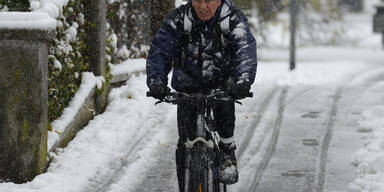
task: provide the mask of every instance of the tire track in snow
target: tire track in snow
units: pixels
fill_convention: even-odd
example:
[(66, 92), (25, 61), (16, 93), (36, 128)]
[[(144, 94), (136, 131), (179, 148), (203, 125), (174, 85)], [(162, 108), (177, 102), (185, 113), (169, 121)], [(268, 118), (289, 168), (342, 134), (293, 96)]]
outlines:
[[(128, 153), (127, 153), (123, 156), (125, 157), (122, 162), (115, 170), (115, 172), (100, 185), (92, 192), (107, 192), (111, 185), (118, 181), (121, 176), (123, 175), (124, 171), (124, 167), (126, 167), (129, 165), (130, 161), (128, 160), (131, 155), (138, 151), (142, 143), (144, 143), (144, 139), (146, 138), (147, 134), (143, 134), (143, 136), (139, 137), (131, 147), (129, 148)], [(150, 131), (146, 132), (149, 133), (149, 132)]]
[(327, 166), (328, 154), (333, 135), (334, 126), (336, 122), (337, 115), (338, 109), (338, 105), (342, 96), (343, 92), (345, 86), (352, 86), (355, 84), (361, 84), (367, 87), (372, 86), (376, 82), (383, 79), (383, 75), (384, 69), (377, 69), (377, 67), (373, 67), (365, 70), (361, 72), (351, 75), (351, 77), (336, 89), (335, 93), (333, 97), (333, 101), (329, 115), (326, 125), (326, 132), (323, 139), (320, 158), (320, 162), (318, 166), (317, 174), (314, 179), (314, 186), (315, 188), (311, 191), (323, 192), (325, 183), (326, 171)]
[[(90, 191), (95, 192), (107, 192), (112, 185), (120, 180), (122, 176), (124, 176), (125, 171), (126, 171), (125, 167), (128, 167), (130, 163), (131, 165), (130, 157), (141, 149), (146, 141), (146, 138), (150, 138), (155, 132), (154, 132), (150, 129), (148, 129), (135, 140), (134, 143), (130, 144), (129, 148), (127, 149), (127, 153), (123, 155), (124, 159), (122, 159), (122, 161), (120, 165), (119, 165), (115, 168), (114, 169), (113, 173), (108, 176), (104, 177), (103, 182), (100, 184), (95, 185), (97, 186), (91, 186), (92, 190)], [(146, 123), (147, 122), (143, 122), (139, 127), (143, 127)], [(165, 121), (161, 121), (159, 125), (166, 123)], [(87, 189), (84, 191), (88, 191), (91, 189)]]
[(163, 141), (167, 143), (167, 147), (158, 147), (157, 151), (154, 155), (156, 158), (156, 162), (150, 166), (145, 173), (145, 178), (137, 186), (134, 191), (150, 192), (157, 191), (161, 192), (165, 191), (170, 192), (174, 192), (178, 191), (178, 186), (176, 173), (175, 150), (177, 143), (178, 134), (177, 131), (177, 127), (173, 128), (169, 128), (167, 131), (167, 138)]
[[(336, 90), (333, 99), (332, 104), (330, 108), (329, 115), (325, 123), (326, 127), (324, 127), (326, 130), (323, 138), (321, 151), (320, 152), (320, 157), (318, 168), (315, 174), (305, 176), (305, 184), (304, 191), (310, 191), (323, 192), (325, 182), (328, 153), (332, 138), (333, 134), (333, 131), (337, 117), (338, 105), (343, 93), (343, 87), (341, 84)], [(263, 158), (262, 162), (257, 169), (251, 186), (248, 191), (251, 192), (256, 192), (257, 187), (264, 171), (268, 164), (268, 163), (272, 156), (275, 149), (278, 138), (278, 132), (276, 132), (276, 123), (275, 128), (272, 137), (272, 144), (269, 144), (267, 151), (267, 155)], [(382, 76), (379, 77), (380, 73), (376, 72), (375, 71), (374, 75), (370, 75), (369, 78), (364, 76), (365, 73), (362, 74), (360, 73), (352, 75), (350, 79), (344, 83), (348, 85), (354, 82), (361, 82), (360, 77), (365, 77), (364, 82), (369, 82), (373, 80), (382, 79)], [(364, 71), (366, 72), (370, 72), (373, 70), (371, 69)], [(292, 101), (285, 101), (285, 104), (288, 104)], [(280, 106), (279, 114), (281, 111), (281, 104)], [(281, 96), (280, 98), (280, 104), (281, 102)], [(275, 121), (278, 122), (279, 120)]]
[[(158, 191), (157, 189), (164, 188), (174, 188), (165, 185), (177, 185), (177, 181), (170, 181), (173, 179), (178, 179), (173, 177), (175, 175), (170, 175), (168, 170), (164, 170), (163, 166), (165, 163), (159, 160), (159, 163), (155, 165), (151, 168), (152, 172), (162, 173), (163, 172), (168, 174), (159, 174), (157, 178), (151, 173), (147, 173), (147, 179), (142, 182), (141, 186), (146, 185), (146, 189), (142, 188), (136, 190), (149, 191), (148, 187), (151, 187), (151, 190)], [(248, 129), (249, 134), (247, 136), (243, 141), (239, 150), (239, 160), (242, 155), (247, 148), (251, 139), (256, 131), (255, 129), (259, 124), (265, 112), (276, 94), (281, 88), (279, 87), (275, 87), (271, 89), (262, 103), (257, 113), (256, 119), (252, 122)], [(174, 159), (174, 151), (169, 151), (168, 148), (165, 156), (169, 159)], [(172, 168), (172, 172), (175, 172), (175, 164)], [(164, 177), (167, 177), (166, 180), (164, 184)], [(163, 156), (158, 159), (164, 159)], [(156, 181), (163, 180), (160, 182), (156, 182)], [(157, 171), (161, 169), (163, 171)], [(155, 182), (151, 181), (149, 180), (154, 180)], [(161, 176), (163, 178), (158, 178)], [(171, 153), (172, 155), (167, 154)], [(264, 130), (267, 131), (269, 130)]]
[(261, 163), (256, 169), (256, 171), (253, 177), (254, 178), (252, 184), (249, 189), (248, 191), (251, 192), (255, 192), (262, 175), (268, 164), (275, 150), (277, 143), (280, 131), (283, 118), (283, 116), (286, 104), (286, 100), (288, 89), (288, 87), (283, 88), (283, 89), (279, 99), (279, 104), (278, 115), (275, 122), (274, 127), (272, 134), (272, 138), (268, 147), (265, 155), (262, 162)]
[[(251, 140), (254, 136), (258, 129), (257, 129), (266, 112), (277, 92), (283, 88), (281, 87), (274, 87), (270, 92), (264, 100), (261, 105), (257, 113), (256, 118), (257, 119), (253, 120), (247, 131), (248, 134), (247, 134), (242, 143), (239, 150), (238, 155), (238, 159), (240, 160), (245, 153), (245, 150), (249, 147)], [(263, 130), (263, 135), (266, 135), (260, 140), (259, 140), (255, 146), (257, 148), (253, 151), (258, 151), (264, 141), (270, 130), (271, 129), (267, 129)], [(293, 98), (297, 98), (299, 94), (300, 95), (304, 94), (309, 91), (313, 89), (311, 88), (302, 91), (293, 96), (291, 97)], [(290, 100), (285, 101), (286, 105), (293, 101), (292, 99)]]
[[(249, 132), (248, 133), (245, 138), (244, 138), (239, 150), (238, 155), (238, 156), (239, 161), (242, 157), (245, 151), (248, 147), (250, 144), (250, 142), (254, 135), (257, 130), (257, 128), (263, 117), (268, 107), (271, 103), (272, 100), (280, 88), (278, 87), (274, 87), (269, 93), (262, 103), (259, 109), (258, 109), (256, 117), (250, 125), (247, 132)], [(270, 131), (266, 129), (265, 131), (264, 129), (265, 134), (267, 134), (266, 132)], [(259, 142), (262, 143), (263, 141)]]
[(316, 192), (322, 192), (324, 187), (325, 179), (325, 173), (328, 154), (328, 149), (329, 149), (333, 133), (333, 129), (336, 121), (338, 105), (339, 101), (340, 101), (343, 90), (340, 86), (339, 88), (336, 89), (336, 92), (333, 98), (333, 101), (330, 114), (329, 113), (329, 118), (327, 122), (326, 132), (323, 139), (322, 144), (320, 160), (320, 164), (319, 164), (316, 187)]

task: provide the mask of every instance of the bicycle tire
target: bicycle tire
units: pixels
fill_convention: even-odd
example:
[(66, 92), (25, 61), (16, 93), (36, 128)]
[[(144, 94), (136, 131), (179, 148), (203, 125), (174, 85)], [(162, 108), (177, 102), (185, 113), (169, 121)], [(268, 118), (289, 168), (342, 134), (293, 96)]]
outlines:
[(211, 168), (208, 168), (208, 190), (206, 191), (211, 192), (217, 192), (215, 184), (215, 178), (214, 178), (215, 176), (213, 171), (213, 167), (209, 167)]
[(226, 186), (226, 184), (220, 182), (218, 167), (218, 161), (215, 161), (215, 163), (213, 167), (211, 168), (213, 175), (212, 179), (213, 183), (213, 192), (225, 192), (227, 191)]
[(192, 159), (190, 155), (187, 155), (189, 160), (186, 167), (185, 173), (184, 188), (184, 192), (227, 192), (227, 189), (226, 184), (221, 183), (219, 179), (217, 167), (199, 167), (190, 163)]
[(191, 153), (187, 155), (187, 161), (188, 161), (185, 172), (185, 180), (184, 191), (187, 192), (208, 192), (208, 182), (209, 178), (208, 171), (206, 164), (205, 164), (207, 160), (206, 158), (204, 146), (199, 146), (200, 145), (197, 146), (191, 150)]

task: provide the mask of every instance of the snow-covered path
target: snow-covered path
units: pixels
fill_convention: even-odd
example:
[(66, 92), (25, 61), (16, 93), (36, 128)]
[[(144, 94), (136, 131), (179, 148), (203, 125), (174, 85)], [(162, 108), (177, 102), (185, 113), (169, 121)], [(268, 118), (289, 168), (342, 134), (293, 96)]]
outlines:
[[(245, 106), (238, 108), (237, 135), (239, 146), (238, 154), (241, 176), (240, 183), (230, 187), (230, 191), (252, 192), (256, 191), (301, 191), (305, 192), (312, 191), (347, 191), (349, 185), (354, 179), (354, 167), (350, 162), (352, 153), (359, 149), (364, 143), (363, 139), (364, 135), (359, 127), (358, 122), (361, 118), (361, 112), (373, 107), (378, 104), (383, 103), (384, 92), (377, 91), (383, 83), (384, 68), (369, 68), (355, 73), (351, 73), (342, 81), (335, 84), (313, 85), (293, 85), (289, 86), (275, 85), (257, 85), (253, 89), (256, 93), (256, 99), (245, 101)], [(157, 163), (148, 170), (145, 177), (134, 191), (177, 191), (175, 180), (174, 164), (165, 160), (173, 159), (174, 148), (168, 148), (159, 153)], [(169, 142), (175, 145), (176, 138)]]
[[(288, 49), (267, 48), (258, 50), (260, 60), (256, 81), (252, 88), (255, 98), (243, 100), (243, 106), (236, 105), (236, 131), (235, 136), (238, 147), (237, 152), (240, 174), (239, 183), (229, 187), (229, 191), (238, 192), (271, 192), (278, 191), (295, 192), (299, 191), (308, 192), (384, 192), (384, 186), (384, 119), (384, 54), (380, 47), (380, 36), (370, 33), (371, 15), (365, 14), (349, 17), (350, 36), (356, 39), (345, 47), (307, 47), (298, 49), (298, 64), (296, 71), (288, 72)], [(95, 117), (75, 138), (67, 147), (54, 154), (47, 173), (38, 176), (32, 181), (26, 184), (0, 183), (0, 192), (145, 192), (149, 191), (170, 192), (177, 192), (177, 186), (174, 156), (177, 141), (176, 106), (165, 104), (154, 106), (155, 100), (146, 96), (145, 74), (132, 77), (123, 87), (113, 89), (109, 97), (109, 104), (105, 112)], [(135, 60), (135, 66), (145, 65), (145, 60)]]
[[(350, 162), (358, 148), (363, 148), (373, 127), (362, 127), (363, 117), (373, 117), (365, 114), (368, 109), (384, 105), (384, 67), (381, 62), (384, 58), (383, 54), (372, 54), (365, 58), (349, 60), (344, 58), (340, 60), (328, 59), (317, 62), (317, 58), (302, 61), (295, 72), (287, 72), (288, 64), (281, 62), (260, 62), (257, 80), (252, 89), (255, 94), (254, 98), (243, 100), (243, 106), (236, 105), (236, 139), (238, 146), (237, 153), (240, 171), (240, 183), (229, 187), (230, 191), (244, 192), (259, 191), (327, 191), (346, 191), (352, 181), (350, 191), (358, 191), (368, 185), (361, 180), (373, 170), (380, 173), (380, 167), (376, 169), (357, 155), (354, 162), (361, 169), (358, 176), (354, 174), (355, 169)], [(110, 103), (105, 113), (97, 116), (76, 137), (67, 147), (55, 154), (47, 172), (35, 178), (32, 182), (19, 185), (11, 183), (0, 183), (0, 192), (102, 192), (177, 191), (174, 155), (177, 139), (176, 106), (165, 104), (154, 106), (155, 100), (146, 97), (145, 74), (133, 77), (122, 87), (113, 89), (109, 97)], [(323, 55), (327, 48), (320, 48), (319, 50)], [(371, 168), (365, 171), (364, 165)]]
[[(289, 36), (284, 28), (278, 25), (271, 28), (268, 35), (270, 46), (258, 50), (260, 60), (256, 81), (252, 88), (255, 98), (243, 100), (243, 106), (236, 105), (236, 137), (240, 176), (239, 183), (229, 187), (229, 192), (300, 192), (384, 192), (384, 53), (381, 49), (381, 35), (371, 33), (373, 6), (370, 13), (348, 15), (343, 22), (346, 30), (342, 38), (344, 47), (299, 47), (298, 52), (298, 62), (297, 71), (288, 72), (288, 59), (289, 53), (286, 48)], [(145, 74), (130, 78), (124, 87), (113, 89), (109, 97), (109, 104), (105, 112), (95, 117), (76, 137), (67, 147), (54, 154), (47, 173), (38, 176), (32, 181), (26, 184), (0, 183), (0, 192), (153, 192), (177, 192), (177, 186), (174, 156), (177, 141), (176, 106), (165, 104), (154, 106), (155, 100), (146, 96)], [(145, 59), (138, 62), (135, 66), (145, 65)]]

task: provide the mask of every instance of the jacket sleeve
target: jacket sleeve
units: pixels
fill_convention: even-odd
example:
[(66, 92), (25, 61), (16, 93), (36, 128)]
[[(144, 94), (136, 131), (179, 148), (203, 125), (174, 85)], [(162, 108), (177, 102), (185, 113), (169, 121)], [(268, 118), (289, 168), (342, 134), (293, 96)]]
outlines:
[(178, 28), (177, 19), (179, 10), (175, 9), (167, 17), (163, 22), (160, 28), (155, 35), (154, 39), (152, 41), (149, 53), (146, 64), (147, 80), (147, 85), (148, 87), (153, 84), (159, 84), (168, 85), (168, 78), (167, 76), (170, 71), (172, 67), (172, 57), (174, 49), (175, 49), (177, 40), (180, 36), (180, 32), (178, 32)]
[(230, 32), (233, 39), (233, 52), (234, 57), (233, 61), (235, 65), (235, 71), (236, 81), (244, 80), (248, 78), (252, 84), (255, 79), (257, 68), (257, 54), (256, 41), (250, 30), (247, 19), (243, 13), (239, 11), (236, 15), (234, 20), (232, 29)]

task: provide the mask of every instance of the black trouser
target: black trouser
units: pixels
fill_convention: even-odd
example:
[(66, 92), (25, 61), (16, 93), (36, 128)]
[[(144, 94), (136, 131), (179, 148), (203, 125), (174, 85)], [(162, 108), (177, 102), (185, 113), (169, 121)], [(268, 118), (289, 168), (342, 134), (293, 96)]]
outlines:
[[(185, 147), (185, 143), (187, 139), (191, 140), (195, 139), (196, 135), (196, 122), (197, 108), (195, 104), (189, 103), (182, 103), (178, 105), (177, 112), (178, 129), (179, 137), (178, 144), (176, 152), (176, 157), (177, 173), (179, 182), (179, 186), (180, 192), (184, 192), (184, 185)], [(217, 101), (212, 107), (213, 113), (214, 118), (216, 122), (216, 128), (221, 138), (228, 138), (233, 137), (234, 133), (235, 121), (235, 107), (234, 102)]]

